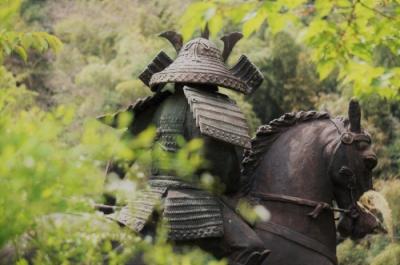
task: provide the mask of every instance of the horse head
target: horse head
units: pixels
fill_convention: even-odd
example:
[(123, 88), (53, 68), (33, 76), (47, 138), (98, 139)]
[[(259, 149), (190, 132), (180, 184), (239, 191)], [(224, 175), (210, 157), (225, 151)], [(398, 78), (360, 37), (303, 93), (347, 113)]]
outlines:
[(375, 217), (358, 206), (356, 202), (364, 192), (372, 189), (372, 170), (377, 164), (377, 157), (371, 147), (371, 137), (361, 126), (361, 110), (358, 102), (352, 99), (349, 105), (348, 118), (339, 122), (340, 119), (333, 119), (341, 138), (332, 146), (332, 154), (330, 164), (328, 169), (330, 177), (334, 187), (333, 191), (336, 202), (340, 208), (348, 209), (342, 215), (338, 225), (338, 230), (341, 235), (346, 237), (359, 238), (364, 237), (366, 234), (374, 232), (379, 226), (379, 222)]

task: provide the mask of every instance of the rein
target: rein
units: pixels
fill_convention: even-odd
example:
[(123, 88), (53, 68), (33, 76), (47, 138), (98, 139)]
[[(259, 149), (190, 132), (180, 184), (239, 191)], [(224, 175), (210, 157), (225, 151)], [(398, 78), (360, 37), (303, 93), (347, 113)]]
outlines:
[(298, 197), (291, 196), (279, 194), (256, 192), (249, 193), (252, 198), (259, 199), (265, 201), (275, 201), (293, 204), (303, 206), (314, 208), (311, 212), (307, 214), (309, 216), (313, 218), (317, 218), (323, 210), (329, 210), (333, 212), (349, 213), (351, 210), (333, 207), (328, 203), (315, 201)]

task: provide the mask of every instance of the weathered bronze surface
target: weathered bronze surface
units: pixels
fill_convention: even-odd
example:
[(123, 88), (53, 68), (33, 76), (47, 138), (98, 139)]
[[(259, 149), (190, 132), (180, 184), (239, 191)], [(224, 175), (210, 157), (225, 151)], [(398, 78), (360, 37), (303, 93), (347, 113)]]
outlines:
[[(360, 238), (374, 231), (379, 225), (376, 220), (357, 206), (356, 202), (362, 193), (372, 188), (371, 171), (377, 163), (377, 157), (371, 149), (371, 137), (360, 127), (360, 107), (356, 101), (351, 101), (349, 107), (349, 119), (330, 118), (328, 114), (311, 111), (307, 112), (289, 113), (259, 128), (256, 136), (252, 141), (252, 150), (244, 159), (244, 175), (248, 176), (248, 182), (243, 192), (256, 203), (260, 203), (270, 210), (272, 216), (270, 222), (258, 223), (255, 228), (256, 233), (262, 238), (266, 247), (272, 251), (266, 264), (279, 265), (277, 264), (294, 265), (306, 264), (313, 265), (328, 265), (337, 264), (336, 255), (336, 230), (333, 212), (338, 211), (342, 213), (338, 231), (344, 236)], [(336, 201), (339, 208), (332, 207), (332, 201)]]
[(192, 113), (196, 123), (196, 127), (200, 128), (200, 133), (231, 144), (247, 148), (250, 148), (250, 141), (249, 130), (245, 116), (235, 102), (225, 95), (217, 92), (210, 92), (185, 86), (183, 89), (188, 101)]
[[(171, 58), (162, 51), (153, 59), (153, 60), (147, 67), (139, 76), (139, 78), (145, 85), (150, 86), (150, 82), (151, 78), (154, 74), (163, 70), (167, 67), (173, 62)], [(152, 91), (157, 92), (157, 90), (162, 88), (163, 86), (164, 85), (160, 85), (158, 86), (154, 86), (152, 87)]]
[[(226, 67), (224, 63), (231, 52), (235, 43), (243, 36), (239, 33), (232, 33), (222, 38), (225, 44), (224, 51), (221, 53), (214, 43), (205, 38), (197, 38), (190, 41), (182, 47), (181, 41), (181, 37), (176, 33), (170, 31), (161, 35), (169, 40), (179, 53), (176, 59), (166, 67), (158, 67), (165, 68), (155, 73), (146, 69), (143, 75), (146, 84), (148, 83), (153, 90), (157, 90), (159, 86), (168, 83), (197, 84), (216, 85), (228, 88), (246, 94), (250, 93), (260, 85), (263, 79), (262, 74), (244, 55), (231, 70)], [(154, 73), (148, 82), (147, 81), (149, 72)], [(164, 61), (168, 63), (168, 59), (164, 58)], [(164, 54), (160, 53), (159, 57)]]
[(223, 63), (221, 54), (217, 47), (209, 40), (202, 38), (196, 38), (185, 45), (179, 53), (175, 61), (162, 71), (154, 74), (151, 78), (150, 82), (150, 86), (154, 86), (167, 83), (184, 83), (188, 84), (192, 83), (199, 84), (213, 84), (226, 87), (237, 91), (246, 92), (246, 87), (245, 83), (230, 72)]
[[(180, 149), (176, 139), (180, 136), (187, 140), (201, 138), (204, 142), (204, 155), (210, 165), (207, 170), (225, 184), (225, 196), (235, 194), (240, 186), (240, 158), (243, 148), (250, 148), (250, 139), (247, 123), (244, 115), (234, 101), (218, 91), (218, 85), (248, 94), (263, 82), (259, 70), (243, 55), (231, 72), (224, 64), (234, 45), (241, 37), (241, 33), (233, 33), (223, 37), (225, 47), (222, 54), (210, 40), (206, 39), (208, 34), (206, 29), (200, 38), (194, 39), (183, 46), (181, 35), (171, 31), (161, 34), (171, 42), (179, 54), (172, 63), (168, 56), (161, 52), (141, 74), (140, 79), (154, 91), (156, 95), (137, 103), (124, 110), (132, 113), (135, 119), (128, 129), (133, 136), (144, 129), (145, 125), (154, 124), (157, 128), (156, 145), (168, 152), (176, 152)], [(267, 256), (269, 252), (249, 225), (230, 208), (221, 197), (201, 189), (199, 185), (200, 170), (193, 176), (183, 179), (167, 168), (163, 168), (163, 163), (154, 163), (149, 181), (149, 190), (141, 193), (133, 203), (108, 216), (139, 233), (146, 234), (151, 228), (152, 219), (157, 203), (161, 203), (163, 210), (159, 215), (165, 222), (169, 228), (168, 238), (178, 244), (191, 241), (219, 257), (227, 257), (231, 264), (260, 264)], [(115, 127), (120, 112), (100, 118)], [(162, 92), (160, 88), (167, 83), (174, 83), (174, 92)]]

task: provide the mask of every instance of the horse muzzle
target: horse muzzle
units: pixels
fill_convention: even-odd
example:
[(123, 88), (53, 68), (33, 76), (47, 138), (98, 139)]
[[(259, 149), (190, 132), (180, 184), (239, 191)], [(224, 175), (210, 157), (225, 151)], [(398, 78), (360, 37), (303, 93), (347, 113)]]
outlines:
[(387, 233), (387, 231), (379, 220), (375, 215), (370, 212), (364, 210), (357, 206), (350, 206), (350, 212), (343, 215), (340, 220), (337, 228), (341, 236), (346, 237), (350, 237), (353, 239), (360, 239), (364, 237), (368, 234), (383, 233)]

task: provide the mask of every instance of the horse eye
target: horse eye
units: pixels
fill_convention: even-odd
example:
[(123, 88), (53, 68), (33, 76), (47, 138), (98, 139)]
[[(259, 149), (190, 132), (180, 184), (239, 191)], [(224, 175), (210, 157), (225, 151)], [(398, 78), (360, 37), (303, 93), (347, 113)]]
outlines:
[(360, 141), (359, 143), (358, 141), (356, 145), (358, 150), (363, 151), (367, 149), (368, 147), (369, 149), (370, 144), (368, 142), (364, 141)]
[(341, 169), (340, 167), (339, 174), (343, 176), (350, 177), (354, 175), (353, 171), (347, 167), (343, 166)]

